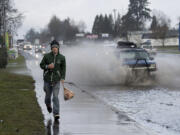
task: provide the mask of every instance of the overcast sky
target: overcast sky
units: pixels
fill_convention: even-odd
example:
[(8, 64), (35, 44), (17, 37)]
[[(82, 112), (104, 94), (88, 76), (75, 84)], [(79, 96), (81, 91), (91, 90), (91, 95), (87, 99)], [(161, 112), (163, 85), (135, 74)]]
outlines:
[[(124, 14), (126, 13), (128, 8), (129, 0), (14, 0), (15, 6), (18, 10), (24, 14), (25, 18), (23, 22), (23, 26), (20, 28), (18, 33), (21, 38), (30, 28), (34, 28), (38, 30), (39, 30), (45, 27), (48, 23), (50, 19), (53, 15), (57, 16), (62, 20), (68, 17), (72, 19), (77, 22), (81, 21), (85, 22), (87, 27), (85, 31), (91, 31), (94, 19), (96, 15), (101, 13), (105, 14), (113, 13), (113, 9), (116, 9), (120, 14)], [(149, 6), (152, 10), (154, 9), (159, 10), (163, 12), (172, 20), (172, 25), (170, 26), (174, 26), (178, 23), (178, 19), (177, 19), (180, 15), (180, 10), (179, 6), (180, 4), (180, 0), (149, 0), (150, 4)]]

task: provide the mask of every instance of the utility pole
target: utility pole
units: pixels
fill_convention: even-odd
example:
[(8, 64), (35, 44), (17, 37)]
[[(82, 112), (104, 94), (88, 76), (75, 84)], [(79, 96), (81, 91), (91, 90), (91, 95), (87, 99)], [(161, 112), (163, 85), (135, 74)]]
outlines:
[(117, 9), (113, 9), (114, 15), (114, 26), (116, 22), (116, 13)]
[(2, 41), (2, 47), (5, 47), (5, 39), (6, 25), (5, 18), (6, 20), (6, 9), (5, 0), (0, 0), (0, 37), (1, 35), (3, 40)]
[(3, 42), (2, 44), (3, 40), (2, 37), (3, 39), (3, 0), (0, 0), (0, 38), (2, 39), (0, 45), (1, 43), (1, 48), (2, 46)]
[(180, 50), (180, 20), (179, 22), (179, 52)]
[(9, 0), (0, 0), (1, 4), (0, 2), (1, 6), (1, 34), (3, 37), (3, 42), (2, 46), (5, 47), (5, 42), (6, 38), (5, 40), (6, 34), (6, 22), (7, 24), (6, 19), (6, 14), (7, 6), (9, 2)]

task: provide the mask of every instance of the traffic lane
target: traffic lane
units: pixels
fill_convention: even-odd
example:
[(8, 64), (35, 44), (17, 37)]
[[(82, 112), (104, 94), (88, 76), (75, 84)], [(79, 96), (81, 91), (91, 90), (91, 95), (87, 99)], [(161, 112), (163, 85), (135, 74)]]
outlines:
[(132, 119), (133, 119), (142, 125), (153, 130), (157, 132), (161, 135), (179, 135), (180, 131), (179, 132), (180, 125), (179, 120), (180, 122), (180, 104), (179, 106), (180, 98), (180, 92), (178, 89), (174, 90), (166, 88), (159, 87), (133, 86), (99, 86), (81, 86), (81, 88), (89, 92), (95, 96), (106, 104), (110, 106), (112, 106), (118, 110), (124, 112)]

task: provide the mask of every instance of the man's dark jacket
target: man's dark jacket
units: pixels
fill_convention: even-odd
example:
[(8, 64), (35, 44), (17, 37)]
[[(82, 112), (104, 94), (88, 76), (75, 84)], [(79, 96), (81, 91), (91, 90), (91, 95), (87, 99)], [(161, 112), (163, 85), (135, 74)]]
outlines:
[[(46, 53), (42, 60), (40, 64), (40, 66), (44, 71), (43, 75), (44, 77), (44, 81), (49, 82), (57, 82), (61, 80), (61, 79), (64, 80), (65, 80), (66, 68), (66, 63), (65, 56), (62, 55), (58, 53), (56, 56), (52, 53), (54, 52), (51, 52), (47, 54)], [(53, 63), (55, 67), (53, 68), (55, 69), (48, 69), (48, 65), (50, 64)]]

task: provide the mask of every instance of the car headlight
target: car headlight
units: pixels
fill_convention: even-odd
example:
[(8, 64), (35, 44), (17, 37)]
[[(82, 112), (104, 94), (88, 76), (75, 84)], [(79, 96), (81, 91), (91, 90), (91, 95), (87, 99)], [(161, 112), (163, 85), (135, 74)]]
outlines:
[(150, 68), (156, 68), (156, 64), (152, 64), (151, 63)]
[(37, 54), (34, 56), (37, 58), (40, 56)]

